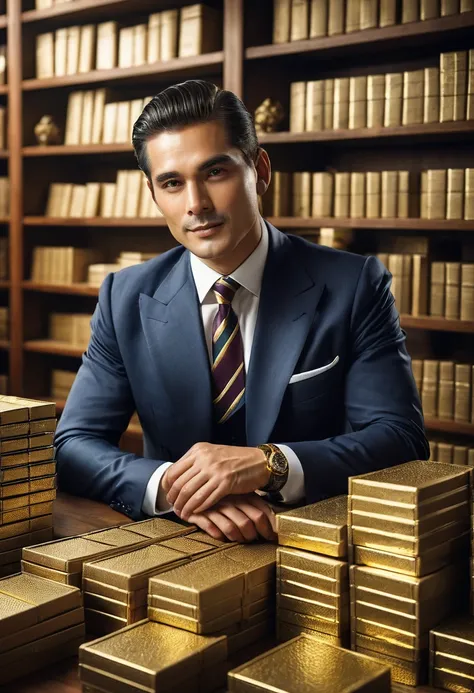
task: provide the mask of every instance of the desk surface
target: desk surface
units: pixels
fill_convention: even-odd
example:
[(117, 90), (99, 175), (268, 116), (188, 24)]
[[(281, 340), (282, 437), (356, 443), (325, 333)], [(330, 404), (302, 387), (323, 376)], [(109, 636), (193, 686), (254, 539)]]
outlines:
[[(130, 521), (127, 517), (113, 510), (106, 505), (85, 499), (59, 493), (54, 505), (54, 526), (55, 534), (58, 538), (77, 535), (85, 532), (117, 525)], [(0, 686), (0, 693), (80, 693), (82, 690), (77, 671), (77, 658), (71, 658), (4, 686)], [(427, 687), (419, 687), (415, 689), (393, 683), (392, 693), (443, 693), (437, 689)], [(252, 658), (252, 653), (246, 658)]]

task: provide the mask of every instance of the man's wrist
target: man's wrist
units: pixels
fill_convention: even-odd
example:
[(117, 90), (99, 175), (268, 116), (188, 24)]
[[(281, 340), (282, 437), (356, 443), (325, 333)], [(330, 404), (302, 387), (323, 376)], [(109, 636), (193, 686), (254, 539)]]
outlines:
[(267, 457), (265, 453), (261, 448), (257, 447), (256, 449), (261, 459), (261, 467), (257, 489), (261, 489), (268, 484), (271, 476), (271, 472), (267, 464)]
[(277, 446), (271, 443), (268, 443), (257, 446), (264, 453), (266, 461), (266, 468), (268, 473), (267, 482), (258, 488), (265, 492), (279, 492), (281, 488), (285, 485), (288, 478), (289, 468), (288, 459), (282, 450)]

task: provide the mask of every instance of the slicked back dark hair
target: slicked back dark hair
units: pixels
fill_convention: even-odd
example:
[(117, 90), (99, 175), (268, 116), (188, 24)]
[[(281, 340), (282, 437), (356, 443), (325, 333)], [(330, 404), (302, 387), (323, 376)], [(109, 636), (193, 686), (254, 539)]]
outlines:
[(252, 117), (242, 102), (233, 92), (221, 89), (212, 83), (202, 80), (189, 80), (169, 87), (156, 95), (147, 105), (133, 127), (132, 140), (138, 165), (151, 182), (150, 167), (147, 150), (147, 143), (153, 137), (163, 132), (182, 128), (189, 125), (219, 120), (224, 125), (229, 143), (241, 150), (247, 163), (255, 162), (258, 148), (258, 142)]

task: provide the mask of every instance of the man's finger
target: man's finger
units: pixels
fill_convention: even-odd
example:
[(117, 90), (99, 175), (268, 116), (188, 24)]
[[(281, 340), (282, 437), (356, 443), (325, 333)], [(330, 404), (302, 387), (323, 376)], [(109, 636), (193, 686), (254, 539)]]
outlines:
[(219, 504), (218, 508), (220, 512), (230, 519), (238, 528), (245, 540), (249, 542), (254, 541), (257, 537), (257, 530), (251, 518), (230, 502), (224, 502)]
[(189, 518), (190, 522), (196, 525), (210, 536), (217, 540), (224, 541), (226, 538), (224, 534), (220, 530), (206, 515), (202, 514), (196, 514)]
[(186, 519), (181, 514), (183, 509), (186, 504), (200, 488), (208, 483), (208, 478), (206, 474), (202, 472), (199, 472), (184, 484), (177, 497), (173, 507), (175, 513), (179, 515), (182, 519)]
[(256, 507), (260, 509), (265, 513), (269, 520), (273, 531), (276, 532), (276, 514), (268, 503), (256, 494), (249, 494), (245, 500)]
[(168, 469), (167, 474), (167, 481), (170, 486), (171, 487), (175, 481), (193, 465), (194, 460), (194, 456), (189, 455), (188, 457), (184, 457), (177, 461)]
[(167, 501), (172, 504), (175, 502), (181, 490), (185, 484), (198, 474), (200, 470), (193, 465), (176, 479), (170, 487), (167, 496)]
[(238, 500), (236, 503), (236, 507), (244, 513), (251, 519), (259, 534), (266, 539), (271, 541), (275, 539), (275, 535), (270, 518), (264, 508), (257, 507), (252, 503), (245, 500)]
[[(229, 489), (226, 485), (220, 484), (217, 488), (213, 485), (210, 494), (207, 485), (203, 487), (196, 493), (194, 495), (190, 502), (195, 502), (200, 504), (193, 508), (193, 512), (204, 512), (216, 504), (229, 494)], [(189, 511), (186, 507), (184, 510)]]
[(210, 510), (206, 512), (207, 516), (230, 541), (235, 541), (240, 543), (244, 543), (244, 538), (238, 527), (236, 526), (234, 522), (227, 517), (218, 510)]

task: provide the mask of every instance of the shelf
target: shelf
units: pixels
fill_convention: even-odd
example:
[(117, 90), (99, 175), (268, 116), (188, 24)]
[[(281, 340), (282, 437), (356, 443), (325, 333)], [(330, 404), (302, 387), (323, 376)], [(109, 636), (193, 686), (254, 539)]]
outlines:
[(101, 83), (109, 85), (110, 82), (121, 81), (119, 82), (130, 81), (136, 85), (137, 80), (145, 81), (160, 75), (164, 76), (169, 80), (188, 75), (194, 78), (208, 74), (211, 68), (222, 67), (223, 61), (223, 52), (219, 51), (191, 57), (177, 58), (166, 61), (136, 67), (124, 68), (115, 68), (108, 70), (96, 70), (91, 72), (44, 79), (29, 79), (23, 81), (22, 88), (26, 91), (38, 90), (86, 84), (97, 84)]
[(24, 281), (21, 286), (24, 290), (48, 293), (67, 294), (90, 296), (98, 296), (99, 288), (95, 286), (90, 286), (86, 283), (80, 284), (81, 283), (71, 284), (49, 284), (30, 281)]
[(135, 227), (139, 226), (146, 227), (168, 227), (164, 217), (136, 218), (108, 218), (98, 217), (88, 218), (84, 217), (72, 218), (63, 218), (39, 216), (34, 217), (25, 217), (23, 222), (25, 226), (76, 226), (113, 227)]
[(128, 143), (118, 144), (112, 144), (80, 145), (61, 145), (39, 146), (27, 146), (22, 149), (22, 155), (26, 157), (64, 156), (69, 155), (85, 155), (125, 153), (133, 153), (133, 149), (132, 145)]
[(400, 317), (402, 327), (406, 328), (436, 331), (474, 334), (474, 321), (448, 319), (440, 317), (422, 316), (417, 317), (402, 314)]
[(372, 51), (381, 51), (385, 53), (389, 49), (406, 47), (416, 45), (416, 39), (423, 38), (423, 44), (437, 42), (441, 38), (468, 32), (474, 25), (474, 11), (436, 19), (402, 24), (381, 28), (377, 28), (325, 37), (296, 41), (280, 44), (272, 44), (250, 47), (245, 50), (245, 59), (251, 60), (290, 56), (299, 56), (301, 60), (306, 60), (311, 53), (325, 58), (329, 56), (343, 55), (361, 49), (365, 52)]
[(81, 357), (86, 349), (88, 345), (80, 346), (71, 344), (66, 342), (62, 342), (46, 339), (44, 340), (33, 340), (24, 342), (23, 347), (25, 351), (39, 353), (76, 357)]
[[(43, 22), (53, 19), (70, 19), (74, 21), (86, 21), (98, 19), (104, 17), (110, 19), (118, 14), (146, 12), (151, 12), (156, 11), (156, 3), (151, 0), (76, 0), (70, 3), (59, 4), (54, 7), (42, 10), (30, 10), (22, 13), (21, 18), (23, 23)], [(168, 0), (166, 5), (171, 7), (172, 3)]]
[(371, 142), (378, 139), (393, 138), (414, 138), (419, 139), (436, 135), (438, 142), (440, 136), (463, 136), (470, 134), (474, 135), (474, 120), (466, 121), (409, 125), (405, 125), (390, 127), (368, 128), (295, 132), (279, 132), (259, 134), (259, 141), (262, 145), (271, 144), (290, 144), (316, 142), (333, 142), (369, 139)]
[(7, 340), (0, 340), (0, 350), (9, 350), (10, 346), (10, 342)]
[(381, 229), (435, 231), (474, 231), (474, 220), (431, 220), (415, 218), (405, 219), (370, 219), (360, 218), (356, 219), (327, 217), (317, 218), (289, 217), (268, 217), (267, 221), (280, 229), (311, 229), (323, 227), (362, 229)]
[(424, 422), (425, 424), (425, 428), (430, 431), (436, 431), (463, 435), (474, 436), (474, 423), (465, 423), (449, 420), (425, 418)]

